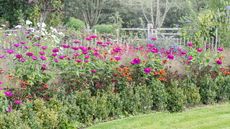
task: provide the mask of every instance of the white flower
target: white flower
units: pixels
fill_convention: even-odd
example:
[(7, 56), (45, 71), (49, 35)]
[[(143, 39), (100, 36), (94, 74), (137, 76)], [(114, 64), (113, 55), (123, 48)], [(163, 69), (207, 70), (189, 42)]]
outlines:
[(37, 26), (43, 28), (47, 27), (45, 26), (47, 25), (43, 22), (44, 23), (37, 23)]
[(15, 26), (16, 29), (19, 29), (23, 27), (20, 25)]
[(31, 25), (33, 23), (29, 20), (26, 20), (26, 25)]

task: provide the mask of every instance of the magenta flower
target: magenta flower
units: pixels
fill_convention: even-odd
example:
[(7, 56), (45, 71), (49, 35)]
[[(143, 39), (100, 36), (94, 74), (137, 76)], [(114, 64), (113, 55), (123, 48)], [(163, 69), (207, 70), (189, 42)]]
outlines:
[(61, 55), (60, 57), (59, 55), (59, 59), (63, 60), (66, 56), (65, 55)]
[(201, 53), (203, 50), (202, 48), (197, 48), (197, 52)]
[(193, 47), (193, 43), (192, 42), (188, 42), (187, 44), (189, 47)]
[(46, 64), (42, 64), (41, 69), (43, 71), (45, 71), (47, 69), (47, 65)]
[(45, 55), (45, 52), (44, 51), (40, 51), (39, 54), (41, 55)]
[(157, 52), (158, 54), (158, 49), (154, 47), (151, 51), (151, 52), (156, 54)]
[(54, 62), (57, 63), (60, 61), (56, 58), (54, 58)]
[(22, 57), (22, 55), (21, 54), (17, 54), (14, 56), (18, 59), (21, 59)]
[(72, 49), (76, 51), (77, 50), (79, 50), (79, 48), (77, 47), (72, 47)]
[(27, 46), (22, 47), (25, 49), (29, 49), (31, 47)]
[(4, 82), (0, 81), (0, 85), (4, 84), (2, 83)]
[(94, 69), (90, 71), (93, 73), (96, 73), (98, 71)]
[(77, 59), (76, 61), (77, 63), (81, 63), (83, 61), (81, 59)]
[(51, 51), (55, 53), (59, 52), (59, 49), (58, 48), (55, 48)]
[(52, 53), (52, 56), (55, 57), (57, 56), (57, 53)]
[(152, 48), (156, 46), (153, 44), (147, 44), (148, 49), (149, 48)]
[(12, 97), (13, 95), (14, 94), (10, 91), (5, 91), (4, 93), (6, 97)]
[(89, 38), (93, 39), (97, 38), (97, 35), (93, 35), (95, 34), (91, 35), (90, 34)]
[(113, 58), (117, 61), (121, 60), (121, 57), (120, 56), (116, 56)]
[(67, 44), (63, 44), (62, 47), (65, 48), (69, 48), (71, 47)]
[(32, 56), (32, 57), (33, 60), (37, 60), (37, 57), (36, 56)]
[(193, 56), (188, 56), (188, 60), (190, 61), (193, 60)]
[(144, 72), (147, 74), (151, 73), (152, 69), (153, 68), (144, 68)]
[(85, 55), (85, 59), (89, 59), (91, 57), (89, 55)]
[(20, 100), (14, 100), (14, 102), (17, 106), (18, 105), (22, 104), (22, 101)]
[(134, 58), (130, 63), (133, 65), (137, 65), (141, 63), (141, 60), (138, 58)]
[(13, 54), (14, 52), (14, 50), (10, 49), (9, 49), (5, 51), (9, 54)]
[(21, 57), (19, 61), (23, 63), (24, 62), (27, 60), (23, 58), (22, 59)]
[(30, 57), (34, 55), (33, 54), (32, 52), (27, 52), (26, 55)]
[(90, 61), (88, 60), (83, 61), (86, 63), (87, 63)]
[(46, 60), (48, 59), (44, 56), (40, 56), (40, 59), (42, 60)]
[(0, 59), (6, 58), (5, 57), (5, 55), (0, 55)]
[(97, 41), (98, 46), (99, 45), (103, 44), (103, 42), (101, 41)]
[(74, 40), (73, 42), (77, 44), (82, 42), (79, 40)]
[(6, 110), (8, 112), (12, 112), (12, 105), (9, 105)]
[(15, 43), (14, 45), (15, 47), (19, 47), (21, 45), (19, 43)]
[(47, 46), (41, 46), (42, 51), (43, 50), (45, 50), (49, 47)]
[(93, 39), (89, 37), (86, 37), (85, 40), (90, 41)]
[(20, 42), (20, 44), (26, 44), (26, 42)]
[(167, 55), (169, 56), (167, 56), (169, 60), (173, 60), (174, 59), (174, 55), (170, 54)]
[(222, 52), (224, 49), (221, 47), (217, 49), (219, 51), (217, 52)]
[(219, 66), (220, 65), (222, 64), (222, 60), (218, 59), (217, 58), (216, 62)]
[(158, 38), (154, 37), (150, 39), (153, 41), (156, 41), (157, 39)]
[(1, 87), (0, 86), (0, 91), (5, 89)]

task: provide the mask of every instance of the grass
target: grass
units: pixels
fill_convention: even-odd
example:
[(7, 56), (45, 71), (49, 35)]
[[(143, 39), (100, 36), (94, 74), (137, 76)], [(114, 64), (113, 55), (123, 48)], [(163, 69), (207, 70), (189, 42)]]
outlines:
[(189, 109), (183, 112), (177, 113), (158, 112), (145, 115), (136, 116), (128, 118), (117, 120), (99, 124), (88, 128), (89, 129), (230, 129), (230, 106), (229, 102), (224, 104), (206, 106)]

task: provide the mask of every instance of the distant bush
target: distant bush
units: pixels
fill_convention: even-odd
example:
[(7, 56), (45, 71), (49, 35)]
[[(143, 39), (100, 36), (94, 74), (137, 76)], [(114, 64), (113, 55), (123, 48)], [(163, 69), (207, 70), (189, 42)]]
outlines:
[(84, 29), (85, 29), (85, 23), (82, 21), (78, 19), (71, 17), (70, 17), (66, 24), (65, 24), (67, 28), (75, 30), (80, 31)]
[(95, 31), (95, 30), (99, 33), (111, 33), (109, 34), (114, 33), (115, 33), (117, 28), (118, 28), (118, 26), (113, 24), (102, 24), (100, 25), (96, 25), (93, 27), (93, 31)]

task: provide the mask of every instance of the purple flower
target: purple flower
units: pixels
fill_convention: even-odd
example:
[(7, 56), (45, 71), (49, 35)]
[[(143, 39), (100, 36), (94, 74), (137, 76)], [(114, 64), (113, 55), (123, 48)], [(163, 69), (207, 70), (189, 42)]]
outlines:
[(60, 51), (59, 50), (58, 48), (57, 48), (55, 48), (51, 51), (55, 53)]
[(158, 53), (158, 49), (156, 48), (154, 48), (150, 51), (153, 53)]
[(42, 60), (46, 60), (48, 59), (44, 56), (40, 56), (40, 59)]
[(89, 55), (85, 55), (85, 59), (89, 59), (91, 57)]
[(22, 104), (22, 101), (20, 100), (14, 100), (14, 102), (17, 106), (18, 105)]
[(101, 41), (97, 41), (98, 46), (99, 45), (103, 44), (103, 42)]
[(222, 52), (224, 49), (221, 47), (217, 49), (219, 51), (217, 52)]
[(19, 43), (15, 43), (14, 45), (15, 47), (19, 47), (21, 45)]
[(79, 50), (79, 48), (77, 47), (72, 47), (73, 50)]
[(93, 39), (97, 38), (97, 35), (93, 34), (94, 35), (90, 35), (89, 38)]
[(136, 65), (141, 63), (141, 60), (138, 58), (134, 58), (131, 62), (132, 65)]
[(54, 58), (54, 62), (57, 63), (60, 61), (56, 58)]
[(21, 54), (17, 54), (14, 56), (18, 59), (21, 59), (22, 57), (22, 55)]
[(144, 72), (147, 74), (151, 73), (152, 69), (153, 68), (144, 68)]
[(87, 63), (90, 61), (88, 60), (83, 61), (86, 63)]
[(9, 48), (6, 52), (9, 54), (13, 54), (14, 52), (14, 50), (10, 49)]
[(151, 39), (152, 41), (156, 41), (158, 39), (156, 37), (152, 37)]
[(21, 57), (19, 61), (23, 63), (24, 62), (27, 60), (23, 58), (22, 59)]
[(80, 59), (74, 60), (78, 63), (81, 63), (83, 61)]
[(40, 51), (39, 54), (41, 55), (45, 55), (45, 52), (44, 51)]
[(43, 50), (45, 50), (49, 47), (47, 46), (41, 46), (42, 51)]
[(26, 44), (26, 42), (20, 42), (20, 44)]
[(90, 41), (93, 39), (90, 37), (86, 37), (85, 40)]
[(61, 55), (60, 57), (59, 55), (59, 59), (63, 60), (66, 56), (65, 55)]
[(14, 94), (10, 91), (5, 91), (4, 93), (6, 97), (12, 97), (13, 95)]
[(81, 43), (81, 41), (79, 40), (74, 40), (73, 42), (77, 44), (77, 43)]
[(217, 58), (216, 62), (219, 66), (220, 65), (222, 64), (222, 60), (218, 59)]
[(167, 55), (169, 56), (167, 56), (169, 60), (173, 60), (174, 59), (174, 55), (170, 54)]
[(32, 57), (33, 60), (37, 60), (37, 57), (36, 56), (32, 56)]
[(8, 112), (12, 112), (12, 105), (9, 105), (6, 110)]
[(0, 86), (0, 91), (5, 89), (1, 87)]
[(25, 49), (29, 49), (31, 47), (27, 46), (22, 47)]
[(33, 54), (32, 52), (27, 52), (26, 55), (30, 57), (34, 55)]
[(4, 82), (0, 81), (0, 85), (4, 84), (2, 83)]
[(5, 57), (5, 55), (0, 55), (0, 59), (6, 58)]

